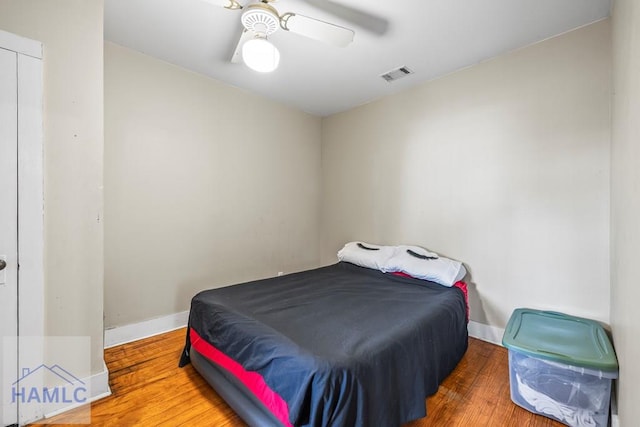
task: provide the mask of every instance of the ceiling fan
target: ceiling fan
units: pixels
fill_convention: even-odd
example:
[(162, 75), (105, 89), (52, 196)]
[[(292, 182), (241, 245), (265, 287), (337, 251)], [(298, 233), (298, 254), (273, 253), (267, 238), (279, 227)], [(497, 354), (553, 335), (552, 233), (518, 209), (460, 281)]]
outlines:
[(309, 38), (343, 48), (353, 41), (355, 32), (350, 29), (306, 16), (290, 12), (280, 14), (272, 4), (275, 0), (261, 0), (244, 5), (237, 0), (204, 0), (210, 3), (215, 4), (230, 10), (242, 10), (241, 20), (244, 29), (231, 60), (232, 63), (239, 63), (242, 59), (248, 67), (260, 72), (270, 72), (277, 68), (280, 55), (276, 47), (266, 39), (279, 29), (296, 33)]

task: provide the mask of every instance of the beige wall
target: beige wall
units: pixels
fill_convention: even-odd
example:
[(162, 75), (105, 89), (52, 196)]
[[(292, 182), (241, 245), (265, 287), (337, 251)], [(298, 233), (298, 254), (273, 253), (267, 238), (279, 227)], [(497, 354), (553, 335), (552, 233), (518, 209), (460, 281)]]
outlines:
[(636, 0), (615, 0), (613, 14), (613, 83), (612, 170), (611, 250), (612, 254), (611, 273), (611, 319), (613, 336), (620, 367), (618, 390), (620, 425), (625, 426), (637, 425), (640, 418), (640, 393), (637, 388), (640, 381), (640, 329), (637, 315), (640, 292), (637, 282), (638, 257), (640, 253), (640, 170), (638, 164), (640, 157), (640, 6)]
[(402, 243), (418, 244), (466, 263), (472, 274), (471, 298), (472, 320), (503, 328), (513, 309), (520, 306), (546, 308), (609, 322), (609, 250), (610, 34), (609, 21), (603, 21), (461, 71), (394, 96), (323, 120), (322, 262), (331, 263), (343, 242), (359, 239), (385, 244)]
[(127, 324), (188, 309), (191, 297), (200, 290), (317, 266), (319, 261), (320, 119), (111, 43), (105, 43), (105, 325), (109, 327)]
[(90, 336), (92, 340), (92, 371), (98, 372), (103, 370), (103, 227), (102, 223), (103, 117), (103, 0), (0, 0), (0, 29), (43, 42), (44, 48), (44, 127), (45, 250), (46, 333), (53, 336), (60, 335)]

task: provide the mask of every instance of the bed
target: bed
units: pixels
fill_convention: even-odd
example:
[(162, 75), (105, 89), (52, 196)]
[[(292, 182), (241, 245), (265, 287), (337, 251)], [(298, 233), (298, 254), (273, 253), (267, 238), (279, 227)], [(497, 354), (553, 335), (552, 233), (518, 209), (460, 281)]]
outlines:
[(250, 426), (366, 426), (393, 427), (426, 416), (425, 398), (436, 392), (439, 385), (458, 363), (467, 349), (467, 308), (464, 294), (459, 287), (447, 287), (428, 281), (396, 275), (343, 262), (303, 272), (200, 292), (192, 300), (185, 347), (180, 362), (181, 367), (190, 363)]

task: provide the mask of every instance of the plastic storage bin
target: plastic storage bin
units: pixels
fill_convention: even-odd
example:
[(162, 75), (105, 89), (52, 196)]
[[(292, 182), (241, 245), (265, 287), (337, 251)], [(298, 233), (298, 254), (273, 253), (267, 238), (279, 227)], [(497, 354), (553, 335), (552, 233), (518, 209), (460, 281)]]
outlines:
[(613, 348), (603, 328), (594, 321), (558, 313), (527, 309), (516, 309), (508, 322), (503, 339), (503, 344), (509, 351), (510, 388), (512, 401), (525, 409), (557, 420), (567, 425), (577, 427), (608, 427), (612, 378), (617, 378), (618, 365)]

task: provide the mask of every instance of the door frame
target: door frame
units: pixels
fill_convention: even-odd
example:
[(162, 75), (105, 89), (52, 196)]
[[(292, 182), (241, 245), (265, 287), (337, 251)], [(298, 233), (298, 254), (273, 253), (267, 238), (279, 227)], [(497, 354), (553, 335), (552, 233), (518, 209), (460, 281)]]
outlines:
[[(18, 237), (18, 337), (45, 337), (44, 300), (44, 212), (43, 135), (43, 50), (42, 43), (0, 30), (0, 48), (16, 52), (18, 61)], [(18, 422), (21, 424), (42, 418), (44, 409), (30, 405), (18, 407)], [(18, 367), (29, 366), (42, 359), (42, 355), (21, 350), (20, 340), (18, 340)]]

